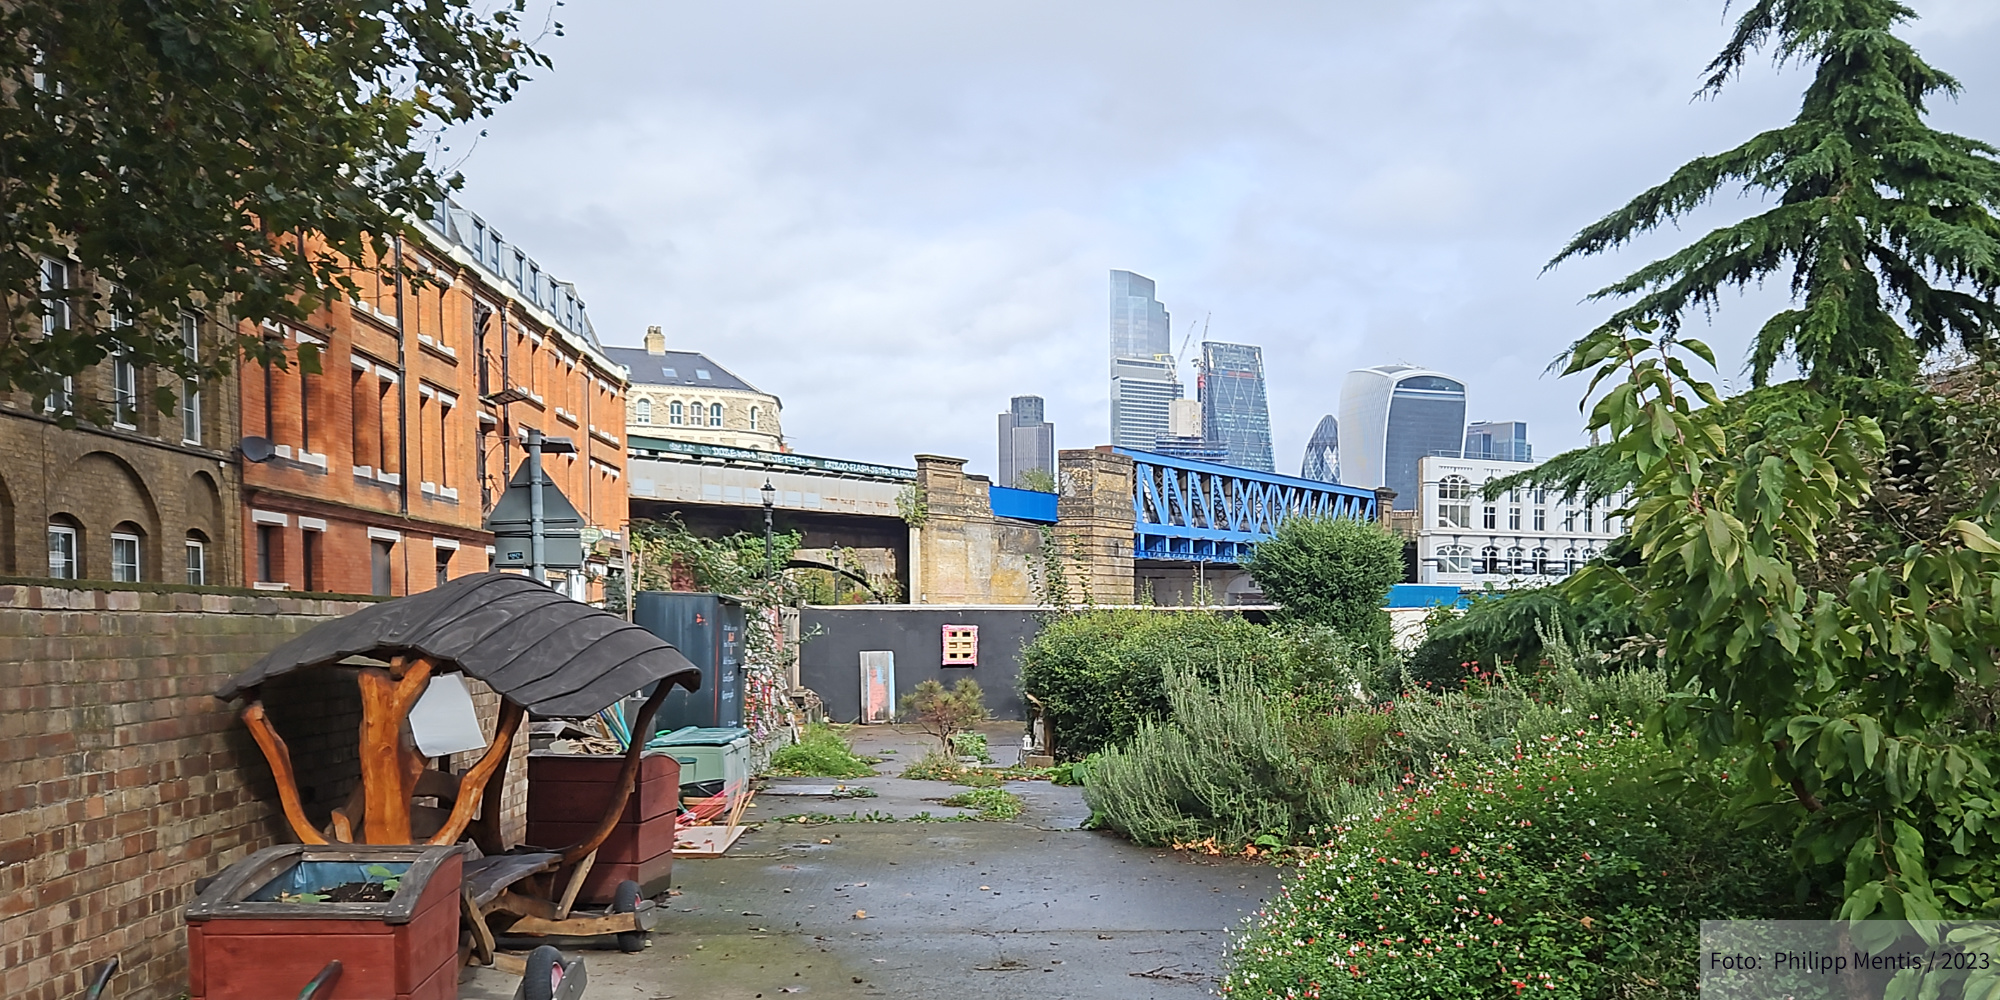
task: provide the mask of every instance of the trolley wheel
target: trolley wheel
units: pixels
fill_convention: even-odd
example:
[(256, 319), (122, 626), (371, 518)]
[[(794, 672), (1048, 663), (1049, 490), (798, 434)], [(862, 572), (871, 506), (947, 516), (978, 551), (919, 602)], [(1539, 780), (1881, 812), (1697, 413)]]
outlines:
[(521, 997), (525, 1000), (554, 1000), (566, 971), (563, 965), (561, 952), (555, 946), (543, 945), (530, 952), (525, 961), (526, 969), (523, 977)]
[[(640, 895), (640, 887), (636, 881), (624, 880), (619, 883), (615, 889), (612, 913), (631, 913), (636, 911)], [(617, 933), (617, 944), (620, 950), (626, 953), (637, 953), (645, 948), (645, 932), (641, 930)]]

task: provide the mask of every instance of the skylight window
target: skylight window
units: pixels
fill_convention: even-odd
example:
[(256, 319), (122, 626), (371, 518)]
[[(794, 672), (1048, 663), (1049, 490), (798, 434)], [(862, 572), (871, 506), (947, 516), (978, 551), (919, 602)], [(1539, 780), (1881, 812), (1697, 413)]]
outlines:
[(671, 367), (663, 367), (662, 370), (664, 377), (670, 379), (674, 379), (678, 378), (676, 369)]
[(696, 369), (695, 372), (697, 379), (703, 380), (707, 380), (711, 379), (711, 373), (705, 369)]

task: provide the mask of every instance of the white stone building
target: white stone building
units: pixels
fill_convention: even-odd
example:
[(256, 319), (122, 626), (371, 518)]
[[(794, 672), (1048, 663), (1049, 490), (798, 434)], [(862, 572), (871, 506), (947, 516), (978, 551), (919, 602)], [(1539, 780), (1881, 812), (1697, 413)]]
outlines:
[(1558, 581), (1602, 553), (1607, 545), (1628, 528), (1613, 512), (1625, 506), (1625, 497), (1608, 498), (1593, 504), (1564, 500), (1551, 490), (1517, 489), (1488, 502), (1481, 494), (1485, 483), (1535, 467), (1533, 463), (1431, 456), (1420, 459), (1417, 544), (1417, 570), (1419, 583), (1456, 585), (1473, 588), (1536, 585)]
[(605, 354), (629, 370), (626, 424), (627, 434), (767, 451), (785, 451), (778, 397), (760, 390), (698, 352), (667, 350), (662, 332), (658, 326), (648, 328), (643, 349), (607, 348)]

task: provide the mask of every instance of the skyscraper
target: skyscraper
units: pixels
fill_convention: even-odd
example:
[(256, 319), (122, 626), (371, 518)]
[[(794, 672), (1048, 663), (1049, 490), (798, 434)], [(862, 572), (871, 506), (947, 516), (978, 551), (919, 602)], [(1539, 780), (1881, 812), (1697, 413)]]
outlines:
[(1301, 468), (1301, 478), (1323, 482), (1340, 483), (1340, 471), (1338, 433), (1338, 420), (1331, 414), (1322, 417), (1312, 434), (1307, 445)]
[(1463, 383), (1440, 373), (1408, 365), (1384, 365), (1350, 372), (1343, 385), (1338, 423), (1342, 433), (1342, 477), (1347, 485), (1369, 488), (1386, 485), (1398, 493), (1392, 506), (1397, 510), (1416, 510), (1418, 485), (1418, 459), (1428, 456), (1461, 457), (1465, 439), (1465, 393)]
[(1020, 483), (1022, 474), (1030, 470), (1043, 470), (1053, 477), (1055, 470), (1054, 424), (1044, 420), (1044, 401), (1040, 396), (1013, 396), (1009, 411), (998, 415), (998, 486), (1015, 487)]
[(1464, 443), (1464, 459), (1472, 459), (1529, 462), (1533, 461), (1526, 421), (1491, 422), (1481, 421), (1467, 425)]
[(1113, 358), (1134, 357), (1150, 360), (1171, 354), (1170, 331), (1170, 314), (1155, 297), (1156, 285), (1152, 279), (1125, 270), (1111, 270), (1110, 275), (1110, 353)]
[(1226, 464), (1258, 471), (1275, 472), (1260, 347), (1216, 342), (1204, 342), (1198, 389), (1203, 418), (1203, 437), (1227, 450)]
[(1170, 314), (1155, 297), (1156, 285), (1151, 279), (1128, 271), (1110, 271), (1110, 363), (1111, 441), (1117, 446), (1151, 450), (1159, 436), (1168, 432), (1168, 405), (1183, 395), (1170, 342)]

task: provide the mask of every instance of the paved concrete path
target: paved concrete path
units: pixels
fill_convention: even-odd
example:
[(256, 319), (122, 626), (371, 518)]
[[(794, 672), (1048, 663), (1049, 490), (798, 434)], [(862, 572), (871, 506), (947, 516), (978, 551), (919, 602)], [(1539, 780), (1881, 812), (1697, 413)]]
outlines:
[[(1078, 790), (1041, 783), (1007, 783), (1028, 805), (1023, 816), (1012, 822), (939, 822), (763, 823), (721, 859), (678, 862), (665, 918), (644, 952), (589, 951), (589, 1000), (739, 1000), (803, 998), (1188, 998), (1210, 995), (1230, 930), (1278, 886), (1278, 868), (1139, 848), (1114, 836), (1075, 829), (1086, 814)], [(878, 798), (838, 801), (759, 795), (757, 812), (767, 819), (798, 812), (895, 811), (961, 789), (936, 783), (874, 777), (847, 783), (878, 788)], [(513, 981), (483, 969), (461, 991), (465, 1000), (501, 1000), (512, 995)], [(863, 752), (902, 747), (890, 731), (856, 740)], [(893, 756), (880, 770), (901, 771)], [(828, 779), (800, 779), (801, 784), (828, 785)], [(953, 812), (930, 802), (933, 815)]]

